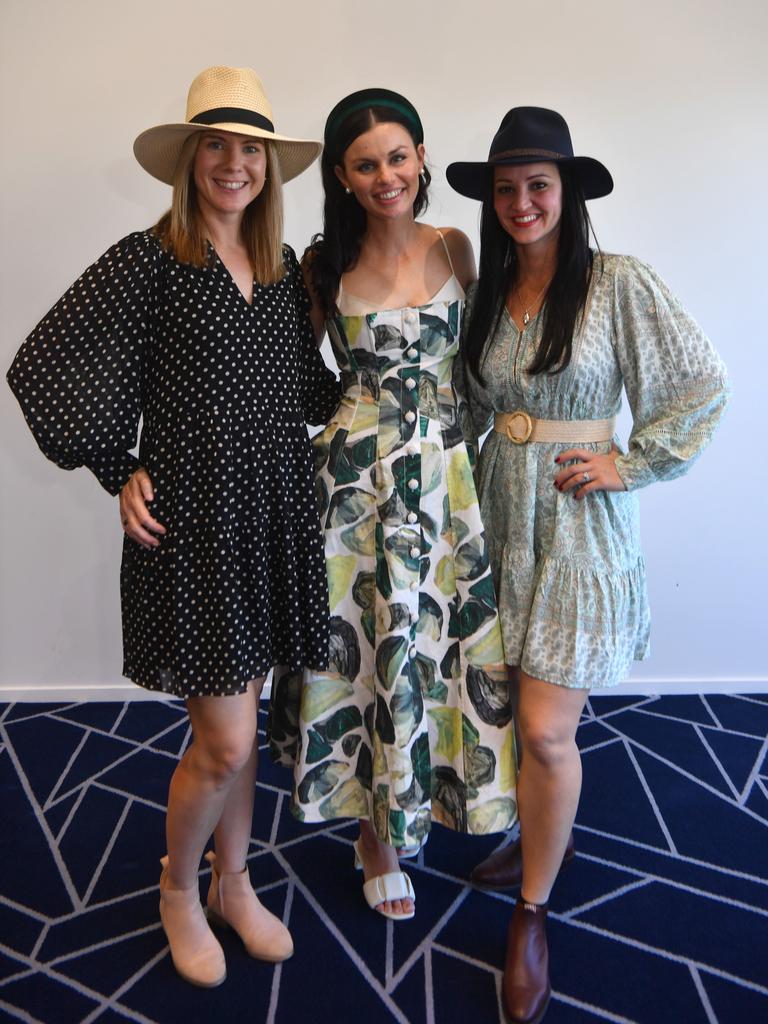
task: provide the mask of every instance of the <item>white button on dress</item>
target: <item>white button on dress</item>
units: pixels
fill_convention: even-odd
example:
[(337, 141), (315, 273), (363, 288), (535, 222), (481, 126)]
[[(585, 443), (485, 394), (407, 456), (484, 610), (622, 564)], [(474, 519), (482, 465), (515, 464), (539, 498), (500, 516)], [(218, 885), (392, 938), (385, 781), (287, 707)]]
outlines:
[(410, 424), (414, 422), (416, 418), (416, 414), (411, 410), (410, 410), (405, 413), (404, 418), (406, 422)]

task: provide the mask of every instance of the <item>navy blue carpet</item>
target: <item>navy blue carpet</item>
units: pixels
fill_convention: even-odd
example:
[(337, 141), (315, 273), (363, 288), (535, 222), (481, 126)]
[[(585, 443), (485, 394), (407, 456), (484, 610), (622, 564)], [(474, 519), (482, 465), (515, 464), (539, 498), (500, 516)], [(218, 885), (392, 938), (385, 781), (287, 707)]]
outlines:
[[(241, 1022), (343, 1024), (428, 1024), (500, 1022), (499, 996), (506, 927), (514, 896), (482, 893), (466, 885), (467, 874), (501, 839), (460, 837), (436, 826), (424, 851), (409, 867), (419, 900), (414, 921), (392, 925), (366, 908), (352, 858), (353, 823), (301, 827), (286, 809), (289, 776), (263, 756), (249, 866), (261, 899), (290, 924), (297, 950), (292, 960), (276, 967), (250, 960), (234, 935), (223, 935), (229, 978), (217, 990), (194, 989), (175, 976), (158, 918), (158, 857), (164, 852), (163, 821), (169, 776), (189, 737), (182, 706), (161, 702), (0, 705), (0, 1018), (49, 1024)], [(584, 762), (584, 789), (576, 828), (577, 856), (554, 887), (549, 927), (554, 993), (545, 1024), (583, 1024), (592, 1020), (644, 1024), (762, 1024), (768, 1022), (768, 696), (595, 697), (590, 700), (578, 735)]]

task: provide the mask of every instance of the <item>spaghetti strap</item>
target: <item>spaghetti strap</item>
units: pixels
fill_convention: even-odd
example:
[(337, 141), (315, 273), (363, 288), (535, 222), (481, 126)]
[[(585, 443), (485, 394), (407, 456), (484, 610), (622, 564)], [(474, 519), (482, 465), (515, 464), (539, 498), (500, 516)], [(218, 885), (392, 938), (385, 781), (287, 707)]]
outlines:
[(455, 272), (448, 247), (444, 237), (441, 231), (436, 228), (437, 233), (443, 245), (450, 269), (453, 276), (455, 277)]

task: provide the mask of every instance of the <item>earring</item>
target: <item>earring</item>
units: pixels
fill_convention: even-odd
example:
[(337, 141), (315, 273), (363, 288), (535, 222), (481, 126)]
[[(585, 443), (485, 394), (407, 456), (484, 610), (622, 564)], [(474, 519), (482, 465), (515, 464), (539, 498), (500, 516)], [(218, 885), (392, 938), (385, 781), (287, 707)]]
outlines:
[(426, 186), (427, 182), (426, 181), (426, 177), (424, 169), (423, 168), (420, 172), (419, 176), (423, 184)]
[(352, 190), (348, 187), (345, 187), (345, 192), (347, 195), (351, 195), (352, 194)]

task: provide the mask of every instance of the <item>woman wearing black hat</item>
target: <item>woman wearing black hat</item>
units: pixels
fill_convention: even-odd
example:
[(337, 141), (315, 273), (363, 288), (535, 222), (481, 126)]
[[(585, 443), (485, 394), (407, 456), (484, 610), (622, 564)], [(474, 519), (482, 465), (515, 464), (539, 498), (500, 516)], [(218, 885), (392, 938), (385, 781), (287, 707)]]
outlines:
[[(119, 496), (124, 539), (121, 579), (125, 674), (139, 685), (184, 699), (194, 734), (171, 779), (166, 822), (167, 851), (160, 883), (160, 913), (175, 967), (186, 980), (207, 988), (223, 982), (226, 972), (223, 950), (203, 914), (198, 885), (199, 862), (212, 832), (216, 842), (207, 901), (210, 919), (231, 925), (253, 957), (275, 962), (293, 954), (288, 927), (257, 900), (246, 867), (253, 819), (259, 694), (274, 662), (323, 668), (328, 660), (327, 586), (305, 421), (324, 422), (338, 403), (338, 384), (317, 351), (309, 316), (309, 301), (295, 254), (282, 244), (282, 182), (301, 173), (319, 155), (320, 143), (277, 135), (260, 78), (248, 68), (212, 67), (197, 76), (190, 87), (185, 122), (150, 128), (136, 139), (133, 152), (146, 171), (173, 187), (172, 207), (153, 229), (128, 235), (88, 268), (28, 337), (8, 376), (42, 452), (65, 469), (86, 465), (110, 494)], [(132, 454), (143, 415), (139, 457)]]
[[(469, 403), (478, 436), (493, 427), (479, 458), (478, 486), (500, 611), (506, 661), (517, 680), (517, 718), (521, 747), (518, 796), (522, 846), (508, 847), (474, 870), (474, 880), (502, 889), (523, 881), (509, 931), (503, 990), (504, 1005), (510, 1021), (528, 1024), (543, 1018), (550, 995), (545, 917), (551, 887), (563, 860), (572, 855), (571, 830), (579, 798), (582, 772), (574, 735), (590, 688), (616, 685), (648, 650), (649, 618), (635, 489), (685, 472), (709, 440), (726, 404), (725, 369), (710, 343), (652, 269), (633, 258), (591, 251), (585, 200), (607, 195), (614, 185), (608, 170), (595, 159), (574, 156), (566, 123), (559, 114), (535, 106), (510, 109), (492, 142), (488, 161), (449, 165), (447, 179), (460, 194), (482, 201), (480, 274), (462, 344)], [(627, 391), (634, 422), (626, 454), (613, 435), (623, 387)]]
[(410, 877), (400, 871), (397, 855), (417, 854), (434, 820), (464, 832), (504, 831), (515, 819), (513, 734), (498, 619), (468, 450), (459, 423), (461, 405), (451, 383), (465, 289), (476, 273), (467, 237), (454, 229), (436, 229), (415, 219), (426, 208), (428, 180), (420, 118), (409, 100), (386, 89), (367, 89), (342, 99), (327, 118), (322, 168), (325, 197), (324, 234), (315, 239), (305, 258), (318, 312), (318, 331), (326, 323), (346, 391), (335, 417), (315, 440), (318, 495), (324, 527), (331, 610), (331, 672), (279, 679), (275, 689), (272, 741), (283, 740), (283, 759), (296, 761), (293, 811), (305, 822), (352, 816), (362, 821), (355, 859), (364, 870), (364, 898), (379, 913), (399, 921), (414, 914)]

